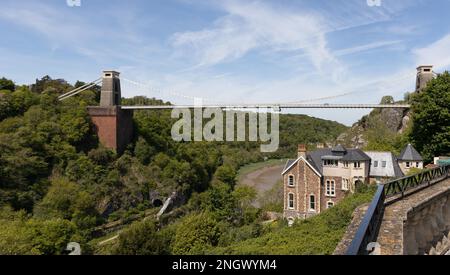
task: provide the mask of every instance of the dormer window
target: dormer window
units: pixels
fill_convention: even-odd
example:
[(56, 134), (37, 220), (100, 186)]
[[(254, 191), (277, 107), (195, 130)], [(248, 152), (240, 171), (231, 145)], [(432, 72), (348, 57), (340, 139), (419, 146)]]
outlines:
[(333, 167), (338, 167), (338, 163), (339, 164), (338, 160), (324, 160), (324, 166)]

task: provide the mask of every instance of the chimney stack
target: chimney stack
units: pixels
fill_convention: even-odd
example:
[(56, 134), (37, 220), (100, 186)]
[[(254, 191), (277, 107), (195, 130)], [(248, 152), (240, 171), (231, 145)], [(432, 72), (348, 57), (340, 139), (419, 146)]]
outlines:
[(301, 144), (299, 145), (298, 146), (298, 158), (302, 157), (306, 159), (306, 153), (307, 151), (306, 146), (305, 144)]

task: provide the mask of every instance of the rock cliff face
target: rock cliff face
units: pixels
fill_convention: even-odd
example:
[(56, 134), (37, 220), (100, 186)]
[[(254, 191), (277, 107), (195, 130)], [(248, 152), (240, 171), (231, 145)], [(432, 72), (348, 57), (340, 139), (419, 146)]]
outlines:
[[(351, 148), (365, 148), (368, 144), (368, 132), (371, 130), (375, 130), (379, 129), (394, 134), (401, 134), (405, 132), (409, 125), (411, 120), (411, 114), (409, 110), (399, 109), (383, 109), (379, 110), (375, 110), (368, 115), (364, 117), (352, 126), (349, 130), (342, 134), (337, 138), (337, 142)], [(385, 103), (391, 101), (388, 96), (388, 99), (384, 98), (382, 103)]]

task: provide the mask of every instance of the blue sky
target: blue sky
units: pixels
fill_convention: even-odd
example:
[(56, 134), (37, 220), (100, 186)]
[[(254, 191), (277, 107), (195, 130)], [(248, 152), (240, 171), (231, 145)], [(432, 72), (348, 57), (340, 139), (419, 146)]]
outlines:
[[(438, 73), (450, 68), (450, 0), (381, 0), (381, 6), (369, 6), (366, 0), (324, 0), (268, 1), (136, 0), (81, 0), (81, 7), (69, 7), (64, 0), (2, 0), (0, 15), (0, 75), (13, 79), (19, 84), (30, 83), (47, 74), (55, 78), (64, 78), (72, 83), (77, 80), (90, 81), (98, 78), (103, 69), (116, 69), (122, 73), (122, 78), (144, 84), (140, 86), (123, 81), (123, 96), (145, 95), (164, 99), (176, 103), (192, 103), (191, 97), (200, 97), (212, 103), (253, 103), (300, 102), (346, 94), (346, 96), (315, 101), (319, 103), (378, 103), (383, 95), (392, 95), (397, 99), (403, 98), (403, 94), (414, 89), (416, 66), (420, 64), (433, 64)], [(351, 125), (369, 110), (310, 110), (298, 112), (337, 121)]]

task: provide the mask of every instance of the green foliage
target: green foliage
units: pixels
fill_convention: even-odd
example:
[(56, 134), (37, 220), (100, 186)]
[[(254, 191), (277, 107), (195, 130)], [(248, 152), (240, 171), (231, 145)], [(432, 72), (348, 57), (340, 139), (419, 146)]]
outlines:
[(218, 224), (214, 218), (208, 212), (204, 212), (199, 214), (193, 214), (183, 218), (177, 228), (172, 246), (172, 252), (176, 255), (194, 255), (203, 254), (207, 249), (217, 245), (220, 235)]
[(12, 92), (15, 91), (15, 85), (13, 81), (3, 77), (1, 78), (0, 79), (0, 91), (3, 90), (7, 90)]
[(158, 227), (154, 221), (146, 221), (142, 222), (138, 222), (134, 223), (126, 230), (119, 235), (119, 242), (114, 251), (114, 254), (123, 255), (166, 255), (170, 253), (168, 251), (171, 235), (167, 234), (167, 230), (163, 231), (158, 231)]
[(68, 221), (60, 219), (41, 220), (35, 219), (31, 219), (23, 212), (12, 212), (10, 209), (4, 208), (0, 212), (0, 222), (2, 225), (0, 228), (0, 255), (59, 255), (63, 254), (66, 247), (69, 242), (74, 241), (84, 244), (84, 240), (77, 233), (76, 226), (72, 223)]
[(218, 180), (228, 184), (231, 186), (234, 186), (236, 182), (236, 178), (237, 174), (236, 170), (230, 165), (224, 165), (222, 166), (221, 166), (216, 170), (215, 177)]
[(370, 202), (373, 196), (374, 192), (373, 188), (367, 192), (355, 194), (346, 198), (337, 205), (321, 214), (310, 219), (296, 222), (293, 227), (289, 227), (284, 223), (279, 223), (279, 226), (272, 228), (258, 237), (248, 239), (244, 241), (236, 241), (231, 245), (213, 248), (208, 251), (207, 254), (224, 255), (319, 255), (332, 254), (338, 243), (341, 239), (351, 220), (354, 209), (364, 203)]
[(450, 154), (450, 74), (446, 72), (429, 82), (426, 89), (421, 93), (414, 95), (412, 102), (413, 118), (413, 124), (410, 136), (413, 144), (419, 152), (421, 152), (426, 161), (431, 161), (436, 156)]
[(17, 91), (13, 92), (8, 91), (4, 92), (0, 92), (0, 122), (6, 118), (21, 115), (25, 112), (33, 105), (37, 103), (38, 99), (35, 94), (31, 93), (26, 87), (20, 87)]
[(297, 148), (298, 144), (302, 144), (334, 142), (338, 136), (348, 128), (343, 125), (336, 122), (319, 119), (301, 115), (282, 115), (280, 118), (280, 148), (277, 153), (273, 154), (271, 158), (291, 158), (296, 156)]
[[(206, 231), (212, 233), (190, 247), (183, 239), (187, 238), (188, 231), (184, 232), (178, 226), (179, 222), (164, 227), (148, 224), (137, 224), (121, 236), (122, 254), (168, 254), (172, 245), (180, 253), (201, 253), (204, 249), (203, 242), (214, 247), (219, 241), (221, 233), (226, 233), (223, 243), (257, 236), (261, 232), (257, 222), (262, 212), (251, 205), (256, 194), (253, 189), (241, 187), (235, 188), (236, 172), (242, 165), (262, 161), (266, 155), (259, 152), (259, 143), (244, 142), (240, 143), (207, 142), (181, 143), (174, 142), (171, 137), (171, 127), (174, 121), (168, 111), (139, 111), (134, 114), (135, 141), (121, 157), (100, 146), (94, 132), (85, 106), (98, 105), (99, 90), (97, 86), (76, 96), (60, 102), (58, 96), (84, 83), (78, 81), (73, 87), (65, 81), (47, 76), (37, 81), (30, 89), (26, 86), (12, 88), (9, 82), (1, 87), (0, 98), (0, 205), (12, 206), (14, 217), (3, 223), (5, 230), (0, 229), (0, 246), (4, 254), (60, 254), (69, 240), (82, 242), (90, 240), (96, 227), (110, 220), (129, 221), (152, 206), (152, 199), (165, 199), (175, 191), (183, 200), (189, 200), (189, 205), (173, 211), (175, 218), (190, 213), (195, 213), (180, 221), (192, 227), (201, 235)], [(282, 149), (274, 155), (291, 155), (297, 143), (329, 139), (337, 135), (345, 127), (337, 123), (318, 120), (304, 116), (282, 116)], [(122, 100), (124, 105), (160, 105), (169, 103), (143, 97)], [(210, 212), (197, 215), (206, 215), (206, 230), (194, 216), (206, 209)], [(10, 215), (6, 210), (0, 210), (0, 214)], [(301, 135), (294, 129), (302, 127)], [(144, 242), (153, 236), (155, 241)]]
[(284, 189), (282, 181), (281, 180), (276, 184), (275, 184), (273, 188), (264, 192), (264, 193), (259, 200), (259, 203), (263, 211), (282, 213), (284, 208)]

